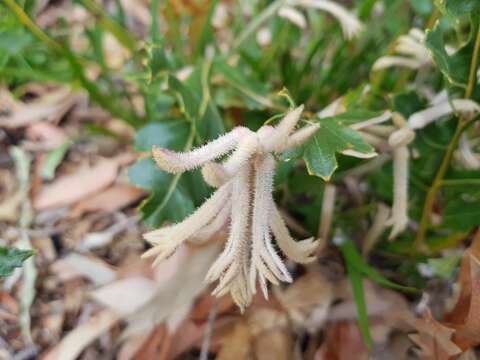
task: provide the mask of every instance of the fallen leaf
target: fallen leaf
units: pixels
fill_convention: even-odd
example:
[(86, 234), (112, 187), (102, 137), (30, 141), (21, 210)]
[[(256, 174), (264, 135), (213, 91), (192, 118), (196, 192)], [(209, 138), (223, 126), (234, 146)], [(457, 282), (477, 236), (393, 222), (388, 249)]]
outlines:
[(461, 290), (459, 298), (452, 311), (445, 316), (445, 323), (450, 327), (456, 329), (454, 336), (454, 342), (463, 350), (473, 347), (480, 344), (480, 231), (478, 231), (471, 245), (465, 252), (463, 256), (458, 280)]
[(57, 126), (53, 124), (39, 121), (29, 125), (26, 130), (26, 137), (32, 140), (38, 140), (43, 142), (52, 148), (60, 145), (66, 142), (68, 138), (64, 130)]
[(300, 328), (306, 329), (313, 333), (322, 326), (327, 317), (331, 302), (333, 301), (333, 286), (320, 272), (312, 271), (297, 279), (284, 291), (277, 291), (276, 296), (289, 315), (295, 325)]
[(76, 253), (72, 253), (61, 259), (58, 260), (51, 265), (51, 269), (61, 280), (66, 281), (76, 277), (84, 277), (88, 279), (96, 285), (103, 285), (112, 282), (116, 277), (116, 269), (102, 260), (93, 256), (82, 255)]
[(248, 359), (251, 351), (251, 336), (248, 324), (244, 319), (239, 319), (236, 323), (232, 330), (225, 335), (222, 340), (221, 348), (216, 358), (218, 360), (239, 360)]
[(41, 210), (49, 208), (65, 206), (73, 204), (82, 199), (96, 192), (109, 186), (116, 178), (119, 166), (117, 161), (110, 159), (103, 159), (93, 166), (86, 168), (82, 168), (72, 174), (61, 176), (51, 183), (43, 186), (33, 200), (34, 206), (36, 210)]
[(14, 99), (6, 88), (0, 89), (0, 126), (7, 128), (16, 128), (26, 126), (35, 122), (42, 121), (56, 122), (62, 118), (68, 110), (72, 107), (75, 102), (75, 97), (68, 88), (62, 87), (55, 90), (47, 92), (33, 101), (28, 103), (23, 103)]
[(456, 330), (443, 325), (432, 317), (431, 313), (428, 309), (422, 317), (414, 322), (414, 326), (418, 333), (409, 335), (410, 339), (421, 349), (417, 352), (420, 359), (425, 360), (448, 360), (453, 356), (461, 353), (461, 349), (452, 341), (452, 336), (455, 331)]
[(104, 286), (94, 291), (90, 294), (95, 300), (118, 313), (124, 315), (130, 315), (138, 310), (152, 299), (156, 293), (156, 283), (153, 281), (146, 278), (138, 277), (133, 277), (129, 278), (121, 279)]
[(88, 212), (94, 212), (98, 211), (111, 212), (121, 209), (139, 200), (147, 194), (144, 191), (140, 189), (127, 184), (115, 184), (106, 190), (95, 194), (92, 196), (84, 199), (79, 202), (71, 209), (70, 214), (71, 217), (79, 217)]
[(358, 327), (355, 323), (342, 321), (333, 324), (333, 326), (327, 330), (327, 337), (324, 343), (315, 354), (314, 360), (349, 360), (353, 358), (357, 360), (369, 360), (369, 353)]
[(75, 360), (85, 348), (88, 345), (115, 324), (120, 318), (118, 314), (111, 310), (103, 310), (82, 324), (76, 327), (63, 338), (60, 342), (47, 352), (42, 359), (45, 360)]

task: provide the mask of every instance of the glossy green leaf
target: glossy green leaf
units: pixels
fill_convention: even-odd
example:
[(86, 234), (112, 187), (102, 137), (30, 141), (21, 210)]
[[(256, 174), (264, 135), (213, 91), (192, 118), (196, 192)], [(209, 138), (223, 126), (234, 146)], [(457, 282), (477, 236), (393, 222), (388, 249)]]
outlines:
[(471, 41), (458, 50), (454, 54), (449, 55), (446, 50), (445, 35), (443, 29), (438, 21), (434, 28), (426, 33), (426, 45), (429, 49), (438, 68), (451, 84), (462, 87), (465, 87), (468, 81), (470, 65), (473, 51), (473, 41)]
[(327, 118), (319, 120), (320, 128), (310, 141), (305, 145), (304, 158), (309, 174), (318, 176), (327, 181), (328, 181), (338, 166), (336, 158), (336, 153), (349, 149), (363, 153), (370, 153), (375, 150), (364, 140), (359, 133), (351, 129), (348, 125), (370, 118), (363, 113), (352, 112), (353, 113)]
[(33, 251), (29, 250), (22, 250), (15, 248), (11, 248), (0, 246), (0, 277), (7, 277), (12, 273), (15, 268), (22, 266), (23, 262), (33, 255)]
[(135, 138), (135, 150), (140, 151), (151, 151), (153, 145), (178, 151), (182, 150), (187, 140), (190, 129), (190, 125), (186, 122), (181, 120), (170, 120), (165, 121), (150, 123), (139, 130)]
[(466, 231), (474, 227), (480, 225), (480, 198), (473, 197), (468, 200), (461, 197), (450, 201), (446, 204), (442, 226), (457, 230)]
[(173, 222), (179, 222), (194, 211), (195, 206), (194, 202), (187, 187), (183, 184), (179, 175), (174, 176), (159, 169), (151, 157), (137, 161), (129, 170), (129, 179), (131, 183), (138, 187), (142, 188), (151, 192), (150, 197), (142, 203), (140, 208), (145, 222), (154, 227), (161, 225), (166, 220)]

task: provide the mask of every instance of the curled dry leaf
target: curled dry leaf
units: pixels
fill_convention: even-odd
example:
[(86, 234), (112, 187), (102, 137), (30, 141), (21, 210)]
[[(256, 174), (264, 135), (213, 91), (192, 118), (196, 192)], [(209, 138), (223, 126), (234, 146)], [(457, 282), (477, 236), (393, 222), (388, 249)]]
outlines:
[(453, 356), (461, 353), (461, 349), (452, 341), (452, 336), (455, 330), (443, 325), (432, 317), (431, 313), (428, 309), (421, 319), (415, 319), (414, 326), (419, 333), (409, 335), (410, 338), (420, 349), (417, 353), (422, 360), (448, 360)]
[(458, 280), (461, 290), (459, 298), (455, 306), (451, 312), (446, 315), (445, 320), (447, 324), (456, 330), (454, 337), (454, 341), (458, 346), (464, 350), (480, 344), (480, 230), (476, 235), (471, 247), (465, 251), (462, 261)]

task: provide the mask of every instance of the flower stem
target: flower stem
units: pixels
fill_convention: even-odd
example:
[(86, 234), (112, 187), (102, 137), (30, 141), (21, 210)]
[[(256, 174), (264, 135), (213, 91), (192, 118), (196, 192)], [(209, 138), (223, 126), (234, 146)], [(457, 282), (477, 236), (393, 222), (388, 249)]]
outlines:
[[(461, 135), (468, 125), (469, 121), (462, 117), (459, 116), (455, 132), (449, 144), (433, 182), (426, 196), (426, 197), (418, 231), (416, 236), (414, 245), (416, 250), (420, 251), (424, 245), (427, 230), (430, 223), (430, 220), (434, 204), (439, 190), (443, 184), (443, 179), (450, 163), (454, 152), (457, 147)], [(468, 82), (465, 94), (466, 99), (471, 98), (476, 81), (476, 70), (478, 65), (478, 61), (480, 49), (480, 29), (477, 28), (476, 38), (471, 62)]]

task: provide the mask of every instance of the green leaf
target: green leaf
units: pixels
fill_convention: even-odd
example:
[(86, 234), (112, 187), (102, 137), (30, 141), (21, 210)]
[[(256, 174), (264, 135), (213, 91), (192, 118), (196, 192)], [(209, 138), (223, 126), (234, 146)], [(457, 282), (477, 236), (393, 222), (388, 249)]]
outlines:
[(7, 277), (12, 273), (15, 268), (22, 266), (23, 262), (33, 255), (33, 251), (29, 250), (22, 250), (15, 248), (9, 248), (0, 246), (0, 277)]
[(445, 40), (445, 35), (440, 22), (437, 22), (435, 26), (432, 30), (428, 30), (426, 34), (426, 45), (431, 52), (434, 60), (439, 69), (451, 84), (465, 88), (468, 81), (470, 65), (473, 51), (474, 43), (473, 39), (454, 53), (455, 54), (449, 55), (447, 54)]
[(480, 198), (474, 198), (469, 201), (459, 196), (458, 198), (450, 201), (447, 204), (444, 211), (443, 227), (447, 227), (455, 230), (466, 231), (474, 227), (480, 225)]
[(480, 12), (480, 1), (476, 0), (445, 0), (443, 6), (451, 15), (456, 17), (467, 14), (472, 14)]
[(367, 310), (361, 273), (357, 269), (347, 262), (347, 269), (357, 310), (358, 316), (358, 322), (361, 333), (364, 340), (368, 347), (371, 348), (373, 345), (373, 341), (370, 334), (369, 327), (369, 322)]
[(340, 246), (341, 250), (346, 262), (356, 269), (358, 271), (380, 285), (407, 292), (416, 292), (417, 290), (413, 288), (400, 285), (393, 282), (389, 280), (382, 275), (376, 270), (368, 265), (360, 255), (356, 249), (352, 241), (348, 239), (345, 239)]
[(151, 196), (143, 202), (140, 207), (145, 222), (154, 227), (161, 225), (165, 220), (169, 220), (173, 222), (179, 222), (194, 211), (195, 205), (188, 190), (189, 188), (183, 184), (179, 175), (174, 176), (165, 172), (160, 170), (151, 158), (138, 160), (129, 170), (128, 174), (130, 182), (136, 186), (151, 191)]
[(159, 146), (159, 147), (172, 149), (177, 151), (182, 150), (187, 140), (189, 134), (190, 128), (189, 124), (187, 122), (179, 120), (169, 120), (160, 122), (150, 123), (139, 130), (135, 138), (134, 146), (136, 151), (142, 152), (143, 151), (151, 151), (153, 145)]
[[(175, 92), (179, 101), (182, 112), (184, 113), (188, 121), (195, 123), (200, 136), (204, 141), (216, 138), (219, 134), (224, 132), (223, 122), (217, 109), (213, 102), (210, 98), (206, 98), (207, 103), (203, 114), (199, 114), (202, 108), (201, 96), (197, 95), (198, 94), (203, 95), (203, 92), (199, 84), (183, 83), (173, 76), (169, 76), (168, 79), (169, 88)], [(196, 78), (196, 71), (189, 77), (192, 78), (191, 82), (199, 82)]]
[(41, 173), (43, 179), (48, 180), (53, 180), (55, 173), (55, 171), (62, 161), (65, 155), (72, 144), (69, 140), (63, 144), (52, 150), (48, 153), (43, 165)]
[(427, 263), (432, 272), (432, 275), (440, 277), (446, 279), (451, 279), (461, 260), (461, 256), (457, 255), (452, 255), (450, 256), (446, 256), (442, 258), (436, 258), (428, 259)]
[(365, 142), (359, 133), (347, 126), (370, 117), (371, 112), (367, 117), (365, 112), (360, 113), (356, 112), (342, 114), (342, 115), (327, 118), (319, 120), (320, 128), (310, 141), (305, 145), (304, 158), (309, 174), (318, 176), (327, 181), (328, 181), (338, 166), (335, 153), (349, 149), (364, 153), (369, 153), (374, 151), (373, 147)]

